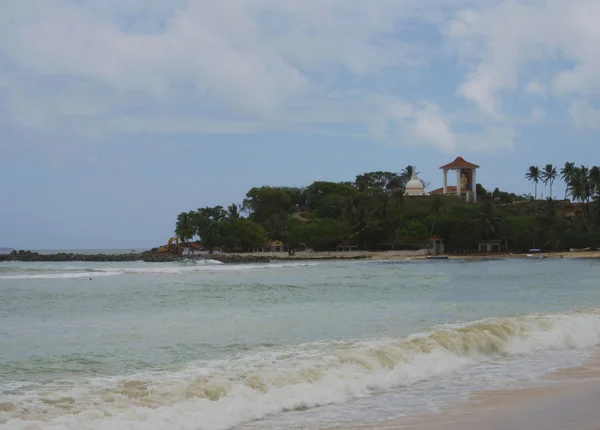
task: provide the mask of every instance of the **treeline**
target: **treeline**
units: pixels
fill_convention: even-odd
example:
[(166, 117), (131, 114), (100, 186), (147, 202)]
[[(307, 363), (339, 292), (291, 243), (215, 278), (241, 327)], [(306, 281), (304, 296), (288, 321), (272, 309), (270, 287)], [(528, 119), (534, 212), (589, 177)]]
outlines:
[[(311, 249), (318, 250), (332, 250), (341, 245), (363, 250), (408, 249), (427, 246), (432, 235), (443, 237), (448, 251), (476, 251), (479, 241), (500, 240), (512, 251), (522, 251), (535, 247), (551, 250), (600, 246), (600, 182), (597, 176), (598, 168), (577, 167), (572, 163), (566, 163), (560, 175), (566, 184), (567, 194), (575, 203), (550, 199), (540, 201), (529, 195), (521, 196), (496, 189), (488, 190), (477, 183), (478, 203), (464, 203), (456, 195), (411, 197), (404, 196), (404, 187), (412, 175), (415, 166), (409, 166), (400, 173), (386, 172), (372, 172), (357, 176), (354, 181), (340, 183), (317, 181), (306, 187), (285, 187), (265, 186), (249, 190), (242, 204), (233, 204), (228, 207), (206, 207), (178, 214), (175, 232), (182, 242), (199, 239), (208, 250), (246, 251), (267, 247), (270, 241), (280, 241), (291, 250)], [(527, 171), (527, 177), (537, 186), (539, 182), (552, 186), (559, 174), (550, 164), (548, 180), (541, 171)]]

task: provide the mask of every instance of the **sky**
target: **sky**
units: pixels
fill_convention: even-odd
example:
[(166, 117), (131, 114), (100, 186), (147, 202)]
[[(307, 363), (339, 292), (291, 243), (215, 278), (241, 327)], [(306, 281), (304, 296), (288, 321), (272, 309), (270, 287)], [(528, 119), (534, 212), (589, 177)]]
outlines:
[[(529, 165), (594, 164), (599, 158), (600, 96), (600, 2), (596, 0), (226, 0), (0, 0), (0, 248), (41, 249), (145, 248), (164, 244), (173, 233), (176, 214), (200, 207), (240, 203), (250, 187), (265, 185), (305, 186), (316, 180), (346, 181), (368, 171), (397, 171), (414, 164), (431, 189), (442, 186), (441, 166), (460, 156), (480, 166), (476, 177), (483, 186), (521, 193), (534, 193), (524, 176)], [(555, 183), (553, 195), (564, 197), (564, 185)], [(549, 190), (541, 186), (539, 192), (549, 196)]]

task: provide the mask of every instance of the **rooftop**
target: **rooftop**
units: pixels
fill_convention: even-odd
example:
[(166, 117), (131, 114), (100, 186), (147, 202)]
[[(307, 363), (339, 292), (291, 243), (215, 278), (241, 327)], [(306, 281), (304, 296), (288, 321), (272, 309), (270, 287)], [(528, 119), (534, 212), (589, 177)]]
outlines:
[(463, 158), (459, 156), (453, 161), (452, 162), (440, 167), (440, 169), (446, 169), (444, 170), (467, 168), (467, 169), (472, 168), (479, 168), (479, 166), (475, 164), (471, 163), (467, 161)]

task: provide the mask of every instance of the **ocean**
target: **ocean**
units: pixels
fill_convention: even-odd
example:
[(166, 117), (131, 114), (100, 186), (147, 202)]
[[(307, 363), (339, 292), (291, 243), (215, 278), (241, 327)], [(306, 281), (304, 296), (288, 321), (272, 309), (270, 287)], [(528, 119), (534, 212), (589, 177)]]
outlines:
[(262, 264), (227, 265), (212, 261), (168, 263), (0, 263), (0, 429), (212, 430), (227, 429), (315, 429), (347, 424), (371, 423), (437, 411), (476, 392), (548, 384), (544, 376), (557, 369), (575, 367), (594, 355), (600, 340), (600, 261), (572, 259), (512, 260), (275, 262)]

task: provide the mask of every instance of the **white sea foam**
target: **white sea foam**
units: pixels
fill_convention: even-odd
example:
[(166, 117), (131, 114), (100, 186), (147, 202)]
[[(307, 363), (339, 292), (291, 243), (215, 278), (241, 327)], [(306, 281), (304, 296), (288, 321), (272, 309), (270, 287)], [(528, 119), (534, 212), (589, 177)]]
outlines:
[(147, 274), (169, 275), (200, 272), (239, 271), (301, 267), (316, 265), (317, 263), (300, 262), (286, 263), (239, 264), (225, 264), (216, 260), (202, 260), (198, 262), (174, 264), (166, 266), (153, 263), (142, 263), (147, 265), (147, 267), (118, 267), (90, 269), (78, 269), (75, 267), (61, 268), (53, 270), (48, 269), (43, 273), (39, 273), (40, 269), (25, 274), (13, 275), (1, 275), (0, 279), (10, 279), (14, 280), (23, 279), (69, 279), (136, 274), (142, 275)]
[(399, 389), (410, 390), (418, 383), (483, 368), (488, 378), (497, 377), (488, 370), (493, 362), (497, 373), (501, 374), (502, 362), (517, 359), (530, 360), (532, 369), (539, 373), (540, 357), (556, 355), (565, 352), (590, 353), (600, 342), (600, 311), (591, 311), (549, 315), (536, 314), (519, 317), (479, 321), (464, 325), (442, 326), (401, 339), (380, 339), (365, 341), (322, 341), (287, 347), (264, 348), (230, 357), (226, 360), (191, 363), (177, 372), (169, 371), (115, 378), (101, 378), (68, 381), (23, 395), (4, 396), (0, 403), (0, 429), (44, 428), (61, 429), (162, 429), (171, 428), (195, 430), (208, 429), (225, 429), (285, 411), (301, 410), (367, 398), (379, 392)]

